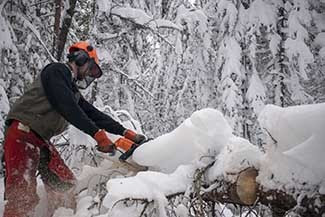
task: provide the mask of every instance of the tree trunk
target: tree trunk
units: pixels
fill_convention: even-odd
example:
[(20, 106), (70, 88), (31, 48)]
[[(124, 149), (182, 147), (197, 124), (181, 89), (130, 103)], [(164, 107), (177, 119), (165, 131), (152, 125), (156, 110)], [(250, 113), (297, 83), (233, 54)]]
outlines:
[[(282, 108), (286, 106), (285, 99), (285, 92), (284, 75), (288, 74), (288, 66), (285, 46), (285, 42), (287, 38), (286, 30), (288, 27), (287, 23), (288, 21), (288, 15), (285, 6), (287, 0), (283, 0), (283, 7), (280, 7), (278, 12), (279, 18), (277, 25), (277, 33), (280, 35), (281, 39), (279, 45), (279, 61), (278, 59), (279, 68), (281, 75), (278, 75), (278, 80), (276, 89), (280, 88), (280, 94), (281, 92), (280, 99), (280, 104), (279, 104)], [(275, 104), (278, 104), (277, 101)]]
[[(284, 216), (290, 210), (294, 210), (299, 213), (301, 217), (318, 217), (325, 214), (325, 195), (315, 195), (311, 198), (305, 197), (301, 200), (299, 205), (297, 207), (298, 201), (291, 194), (278, 190), (268, 190), (256, 182), (256, 178), (258, 174), (257, 170), (253, 168), (247, 168), (247, 169), (239, 173), (235, 183), (226, 182), (221, 178), (215, 182), (221, 183), (213, 190), (203, 194), (204, 200), (208, 202), (232, 203), (246, 206), (250, 206), (259, 203), (271, 208), (273, 216), (280, 217)], [(294, 193), (294, 190), (290, 193)]]
[(64, 49), (67, 38), (68, 33), (70, 28), (75, 10), (75, 8), (77, 0), (69, 0), (70, 9), (67, 9), (67, 13), (63, 20), (61, 30), (58, 39), (57, 55), (56, 57), (58, 61), (60, 60)]
[(52, 53), (56, 53), (56, 50), (58, 42), (57, 40), (59, 35), (60, 28), (61, 12), (62, 4), (62, 0), (55, 0), (55, 14), (54, 29), (53, 44), (53, 48)]

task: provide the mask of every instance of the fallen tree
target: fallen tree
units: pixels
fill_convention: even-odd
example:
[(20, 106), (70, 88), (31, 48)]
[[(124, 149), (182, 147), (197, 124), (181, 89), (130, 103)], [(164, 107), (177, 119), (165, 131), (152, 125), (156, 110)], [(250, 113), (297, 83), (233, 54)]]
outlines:
[[(306, 193), (302, 192), (297, 189), (293, 189), (285, 191), (277, 190), (271, 190), (266, 188), (257, 182), (256, 178), (258, 174), (257, 170), (253, 168), (248, 168), (238, 174), (236, 182), (225, 182), (223, 176), (214, 181), (216, 186), (213, 190), (204, 193), (201, 197), (207, 202), (211, 202), (211, 201), (225, 204), (230, 203), (245, 206), (255, 206), (259, 204), (262, 204), (270, 208), (274, 217), (281, 217), (290, 212), (294, 212), (300, 216), (317, 217), (322, 216), (325, 212), (325, 195), (319, 194), (319, 189), (310, 189), (311, 192)], [(294, 197), (293, 194), (298, 194), (298, 197)]]
[[(266, 144), (262, 147), (258, 147), (241, 138), (234, 136), (229, 136), (226, 125), (218, 113), (211, 110), (194, 114), (177, 129), (164, 138), (159, 138), (153, 141), (156, 144), (148, 144), (148, 148), (154, 146), (158, 148), (160, 142), (165, 145), (176, 139), (177, 143), (186, 144), (188, 149), (192, 140), (195, 148), (195, 141), (210, 141), (209, 136), (220, 140), (215, 142), (217, 147), (209, 157), (203, 157), (187, 166), (179, 167), (171, 174), (167, 174), (152, 171), (139, 174), (133, 177), (109, 180), (107, 184), (108, 193), (103, 201), (103, 205), (109, 208), (110, 215), (114, 216), (114, 209), (133, 202), (140, 210), (138, 216), (230, 216), (224, 213), (230, 209), (232, 213), (242, 216), (270, 216), (279, 217), (286, 216), (317, 217), (325, 215), (325, 169), (322, 163), (322, 159), (325, 148), (324, 143), (325, 139), (321, 132), (325, 127), (325, 121), (323, 117), (325, 110), (325, 104), (303, 106), (284, 108), (273, 106), (267, 106), (262, 113), (259, 120), (269, 138)], [(148, 161), (144, 155), (146, 150), (144, 146), (142, 152), (135, 153), (142, 163), (152, 163), (152, 165), (159, 165), (163, 168), (163, 161), (155, 161), (158, 155)], [(216, 121), (223, 123), (206, 133), (199, 128), (210, 129)], [(130, 192), (123, 189), (129, 189), (136, 185), (138, 190)], [(169, 155), (168, 163), (173, 160), (173, 155)], [(186, 131), (187, 137), (182, 137)], [(152, 181), (154, 176), (156, 181)]]
[[(229, 126), (221, 113), (213, 109), (206, 109), (196, 112), (175, 130), (140, 146), (133, 155), (133, 160), (141, 165), (149, 166), (150, 170), (131, 174), (127, 168), (123, 174), (121, 168), (113, 167), (111, 161), (104, 161), (96, 163), (97, 167), (85, 169), (79, 177), (79, 195), (87, 195), (87, 210), (82, 209), (73, 216), (88, 216), (84, 212), (104, 214), (104, 216), (133, 216), (186, 217), (190, 216), (225, 217), (233, 216), (258, 217), (272, 216), (277, 217), (317, 217), (325, 215), (325, 168), (323, 164), (324, 143), (325, 137), (322, 133), (325, 123), (323, 116), (325, 112), (325, 104), (305, 106), (284, 109), (272, 106), (266, 107), (260, 117), (261, 126), (265, 129), (270, 137), (269, 141), (262, 147), (257, 147), (244, 139), (233, 135)], [(78, 140), (87, 141), (80, 134), (72, 133), (77, 139), (72, 136), (70, 142), (79, 144)], [(60, 212), (57, 216), (66, 215)]]

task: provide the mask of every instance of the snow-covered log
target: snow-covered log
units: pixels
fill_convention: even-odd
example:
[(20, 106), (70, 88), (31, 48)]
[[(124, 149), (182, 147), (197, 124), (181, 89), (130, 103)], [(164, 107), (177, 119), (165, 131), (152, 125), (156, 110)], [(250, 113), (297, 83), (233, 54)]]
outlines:
[[(324, 104), (322, 104), (282, 108), (268, 105), (261, 113), (260, 121), (262, 125), (276, 144), (269, 143), (262, 149), (241, 138), (232, 135), (229, 126), (221, 113), (213, 109), (204, 109), (196, 112), (175, 130), (145, 144), (135, 151), (133, 159), (140, 164), (155, 168), (158, 172), (153, 171), (140, 173), (134, 177), (109, 180), (107, 184), (108, 193), (103, 202), (104, 206), (111, 208), (112, 216), (118, 202), (131, 199), (153, 204), (157, 203), (162, 214), (161, 207), (168, 209), (174, 209), (167, 206), (182, 195), (182, 203), (188, 210), (187, 216), (203, 215), (207, 210), (215, 212), (216, 204), (236, 204), (253, 210), (260, 206), (269, 207), (273, 216), (287, 216), (293, 214), (310, 217), (323, 216), (325, 212), (325, 175), (321, 157), (325, 151), (325, 135), (320, 134), (324, 124), (321, 114), (325, 113)], [(137, 186), (136, 190), (129, 191), (133, 186)], [(175, 203), (173, 207), (179, 207)]]
[[(215, 181), (216, 187), (211, 191), (207, 192), (202, 195), (202, 198), (207, 202), (211, 201), (221, 203), (231, 203), (246, 206), (255, 206), (258, 204), (262, 204), (270, 208), (273, 216), (285, 216), (285, 214), (291, 211), (297, 212), (302, 216), (315, 217), (322, 216), (325, 212), (325, 194), (318, 194), (308, 195), (301, 192), (293, 192), (298, 190), (293, 188), (291, 193), (280, 190), (269, 189), (255, 181), (258, 174), (257, 170), (253, 168), (248, 168), (237, 174), (237, 178), (235, 182), (224, 182), (225, 177), (220, 177)], [(300, 196), (296, 198), (291, 194), (294, 193)]]
[[(213, 176), (213, 182), (210, 182), (210, 186), (216, 185), (211, 192), (209, 191), (204, 194), (204, 199), (226, 203), (234, 203), (244, 205), (254, 205), (259, 203), (270, 207), (274, 216), (285, 216), (285, 214), (292, 211), (303, 216), (321, 216), (325, 214), (325, 194), (324, 187), (325, 173), (323, 163), (323, 156), (325, 149), (325, 137), (322, 132), (325, 126), (325, 121), (324, 117), (325, 109), (325, 103), (321, 104), (295, 106), (286, 108), (282, 108), (272, 105), (266, 106), (261, 113), (259, 119), (261, 125), (270, 137), (269, 143), (264, 146), (265, 153), (255, 150), (255, 155), (248, 149), (253, 148), (248, 145), (240, 147), (241, 142), (235, 140), (230, 140), (231, 145), (227, 145), (225, 149), (219, 154), (218, 159), (215, 163), (209, 170), (210, 180)], [(248, 167), (241, 167), (246, 164)]]

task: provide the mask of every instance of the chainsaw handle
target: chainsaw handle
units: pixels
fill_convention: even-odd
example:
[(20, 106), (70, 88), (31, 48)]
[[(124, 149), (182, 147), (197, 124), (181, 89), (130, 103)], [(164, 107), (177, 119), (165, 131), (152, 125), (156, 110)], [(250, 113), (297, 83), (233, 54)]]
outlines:
[(119, 160), (122, 162), (126, 161), (134, 152), (135, 150), (138, 146), (135, 144), (133, 144), (130, 149), (125, 152), (124, 153), (120, 155)]
[(133, 143), (131, 147), (132, 148), (130, 148), (125, 152), (120, 155), (119, 159), (121, 162), (125, 162), (134, 152), (138, 147), (147, 142), (151, 140), (152, 140), (152, 138), (148, 138), (150, 139), (147, 139), (143, 141), (139, 144), (137, 144)]

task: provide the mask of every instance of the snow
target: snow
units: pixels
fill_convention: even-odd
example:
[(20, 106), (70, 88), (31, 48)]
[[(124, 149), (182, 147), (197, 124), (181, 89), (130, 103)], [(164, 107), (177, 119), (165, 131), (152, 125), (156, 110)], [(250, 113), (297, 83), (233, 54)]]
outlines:
[(295, 38), (296, 38), (301, 41), (301, 40), (308, 39), (308, 32), (301, 24), (297, 17), (299, 15), (296, 13), (292, 12), (289, 16), (288, 21), (289, 25), (288, 23), (289, 28), (288, 32), (290, 37)]
[(308, 64), (313, 63), (313, 55), (307, 45), (301, 41), (297, 39), (298, 40), (294, 40), (290, 38), (288, 39), (287, 39), (285, 43), (285, 47), (287, 50), (288, 55), (290, 62), (293, 62), (296, 57), (298, 58), (299, 68), (299, 74), (302, 78), (307, 79), (307, 74), (305, 70), (307, 68)]
[(217, 160), (215, 164), (209, 171), (208, 175), (208, 179), (211, 181), (215, 180), (217, 177), (223, 175), (229, 178), (229, 180), (232, 180), (232, 176), (226, 174), (233, 174), (237, 173), (246, 168), (251, 167), (259, 168), (259, 161), (262, 156), (262, 152), (258, 150), (258, 148), (250, 143), (246, 140), (238, 137), (232, 136), (228, 143), (225, 146), (217, 157), (216, 156)]
[(316, 37), (314, 40), (314, 43), (315, 45), (321, 47), (319, 48), (324, 48), (325, 46), (325, 32), (320, 32)]
[(0, 103), (1, 113), (6, 114), (8, 113), (10, 108), (9, 107), (9, 101), (6, 94), (5, 90), (2, 85), (2, 79), (0, 79)]
[[(0, 41), (0, 49), (5, 48), (9, 48), (14, 47), (13, 43), (12, 42), (10, 31), (8, 25), (9, 27), (9, 24), (2, 15), (1, 17), (0, 15), (0, 36), (1, 34)], [(5, 1), (4, 0), (0, 6), (0, 11), (2, 11), (5, 3), (7, 2)]]
[(325, 47), (323, 47), (319, 52), (320, 57), (325, 58)]
[(171, 132), (146, 143), (138, 148), (133, 155), (133, 160), (139, 164), (156, 168), (164, 172), (173, 172), (180, 164), (189, 164), (194, 160), (205, 154), (212, 153), (219, 153), (222, 148), (232, 134), (232, 130), (223, 116), (220, 112), (214, 109), (207, 108), (193, 113), (190, 118), (186, 119), (180, 126)]
[(207, 17), (203, 12), (202, 10), (195, 10), (187, 9), (184, 5), (180, 5), (182, 6), (178, 7), (177, 12), (176, 22), (178, 26), (182, 26), (184, 24), (189, 28), (188, 32), (194, 32), (194, 28), (197, 28), (199, 33), (203, 34), (208, 31), (207, 22)]
[[(182, 54), (184, 59), (195, 59), (196, 64), (198, 69), (204, 71), (206, 67), (205, 63), (209, 57), (207, 50), (209, 50), (211, 46), (211, 37), (209, 34), (208, 22), (208, 18), (204, 11), (199, 9), (187, 8), (183, 5), (182, 5), (177, 8), (177, 15), (175, 19), (176, 25), (180, 26), (182, 31), (179, 31), (176, 37), (175, 44), (176, 54)], [(190, 43), (196, 41), (198, 37), (202, 40), (199, 45), (203, 50), (197, 53), (198, 54), (193, 53), (189, 50), (185, 44), (189, 42)], [(187, 42), (184, 44), (185, 40)]]
[(273, 6), (272, 6), (266, 2), (268, 1), (259, 0), (255, 0), (257, 1), (252, 2), (251, 6), (246, 10), (244, 12), (241, 16), (239, 20), (241, 20), (241, 22), (245, 22), (250, 25), (254, 27), (251, 31), (254, 31), (260, 27), (262, 25), (266, 26), (267, 27), (271, 27), (276, 25), (277, 15), (277, 13)]
[(96, 0), (96, 3), (98, 7), (98, 11), (101, 12), (107, 13), (108, 16), (110, 11), (111, 10), (112, 4), (110, 1), (102, 0)]
[(222, 75), (222, 80), (226, 78), (232, 74), (233, 73), (237, 75), (240, 79), (242, 73), (241, 72), (241, 62), (240, 64), (241, 58), (241, 48), (239, 44), (235, 39), (231, 37), (227, 37), (223, 42), (221, 47), (220, 47), (219, 51), (222, 55), (218, 58), (225, 59), (224, 73)]
[(4, 201), (4, 181), (1, 177), (0, 180), (0, 212), (1, 216), (2, 216), (4, 209), (5, 202)]
[[(5, 125), (4, 124), (5, 120), (3, 118), (9, 111), (9, 101), (6, 94), (5, 90), (2, 85), (2, 79), (0, 79), (0, 115), (0, 125), (1, 127)], [(2, 131), (0, 131), (0, 140), (2, 140), (4, 136)], [(0, 169), (2, 168), (0, 164)]]
[(259, 181), (271, 189), (284, 188), (289, 188), (303, 189), (306, 184), (309, 186), (320, 184), (325, 177), (325, 166), (321, 164), (325, 147), (324, 143), (325, 137), (323, 130), (325, 126), (325, 119), (324, 115), (325, 109), (325, 103), (299, 106), (294, 106), (286, 108), (282, 108), (272, 105), (267, 105), (260, 115), (259, 120), (262, 127), (267, 130), (272, 137), (276, 142), (276, 144), (269, 144), (266, 148), (266, 154), (261, 162), (260, 172), (258, 178)]
[(189, 187), (192, 182), (192, 175), (194, 172), (194, 167), (189, 165), (178, 167), (174, 173), (170, 174), (166, 174), (164, 173), (151, 171), (138, 173), (136, 176), (127, 178), (120, 178), (109, 180), (107, 184), (107, 189), (109, 192), (105, 198), (103, 203), (106, 207), (111, 209), (116, 202), (125, 198), (145, 198), (149, 200), (156, 200), (163, 201), (166, 195), (171, 195), (176, 193), (183, 192)]
[(246, 96), (249, 102), (257, 115), (260, 114), (261, 110), (263, 109), (265, 105), (264, 102), (266, 97), (265, 88), (261, 80), (257, 74), (258, 73), (253, 73), (252, 78), (251, 78), (249, 87), (247, 91)]
[(179, 30), (181, 30), (180, 26), (168, 20), (162, 19), (157, 19), (153, 21), (156, 25), (157, 27), (162, 28), (173, 28)]
[[(145, 199), (156, 203), (161, 216), (166, 216), (164, 206), (168, 203), (166, 196), (188, 191), (192, 184), (194, 172), (199, 168), (204, 167), (209, 160), (216, 160), (214, 164), (208, 171), (207, 178), (211, 183), (221, 176), (232, 182), (236, 178), (235, 174), (248, 167), (254, 167), (260, 171), (256, 180), (266, 188), (283, 190), (292, 188), (301, 189), (312, 186), (320, 186), (319, 193), (325, 194), (325, 167), (324, 162), (325, 144), (325, 104), (316, 104), (283, 108), (273, 105), (264, 106), (265, 88), (256, 72), (252, 72), (252, 78), (246, 95), (259, 117), (260, 125), (270, 137), (267, 143), (261, 149), (240, 137), (233, 135), (230, 122), (236, 118), (228, 120), (217, 109), (207, 108), (196, 111), (175, 129), (144, 144), (134, 152), (132, 160), (142, 165), (149, 167), (150, 171), (141, 172), (131, 178), (128, 171), (115, 170), (118, 164), (118, 156), (111, 157), (107, 155), (98, 167), (85, 165), (77, 175), (79, 181), (77, 191), (82, 191), (78, 196), (78, 206), (75, 214), (69, 209), (60, 208), (56, 213), (55, 217), (108, 216), (140, 216), (143, 207), (123, 206), (117, 202), (127, 198)], [(285, 43), (286, 53), (289, 58), (289, 63), (298, 63), (297, 72), (302, 78), (307, 79), (306, 67), (313, 62), (313, 56), (306, 42), (310, 42), (310, 35), (306, 28), (311, 26), (311, 20), (319, 32), (312, 43), (319, 51), (319, 55), (325, 59), (325, 16), (315, 11), (311, 14), (307, 9), (308, 1), (302, 0), (294, 0), (285, 4), (289, 17), (286, 31), (289, 37)], [(96, 0), (99, 12), (119, 17), (155, 31), (159, 28), (169, 28), (181, 31), (188, 27), (191, 34), (196, 27), (200, 34), (205, 34), (209, 29), (208, 22), (210, 18), (201, 10), (179, 6), (175, 23), (169, 20), (157, 19), (143, 10), (129, 7), (112, 7), (112, 2), (104, 0)], [(235, 32), (234, 28), (245, 28), (248, 37), (262, 25), (266, 26), (270, 32), (274, 31), (278, 17), (277, 13), (278, 9), (265, 0), (250, 1), (251, 5), (247, 10), (228, 0), (220, 0), (216, 5), (216, 17), (222, 18), (218, 31), (223, 32)], [(224, 63), (221, 88), (232, 87), (223, 91), (222, 99), (230, 110), (242, 101), (236, 98), (241, 89), (236, 89), (236, 83), (242, 79), (242, 49), (236, 34), (224, 39), (218, 44), (218, 62)], [(15, 49), (11, 26), (4, 16), (0, 16), (0, 49)], [(87, 187), (97, 185), (102, 176), (109, 179), (104, 187), (109, 191), (104, 196), (103, 204), (106, 208), (100, 212), (90, 208), (94, 201), (99, 201), (98, 195), (94, 195)], [(72, 146), (85, 145), (92, 150), (97, 143), (91, 138), (72, 126), (67, 132)], [(2, 127), (4, 114), (9, 111), (9, 102), (6, 96), (4, 82), (0, 80), (0, 122)], [(138, 132), (142, 133), (140, 124), (133, 119), (127, 111), (120, 111), (113, 114), (114, 118), (122, 120), (121, 116), (126, 116), (129, 121), (123, 122), (124, 127), (133, 128)], [(27, 42), (36, 37), (45, 49), (46, 47), (38, 31), (26, 18), (20, 17), (21, 22), (33, 33), (27, 36)], [(274, 57), (277, 53), (281, 37), (277, 34), (269, 34), (270, 49)], [(41, 199), (37, 212), (40, 217), (47, 203), (44, 187), (40, 182), (38, 193)], [(106, 48), (97, 48), (103, 63), (113, 64), (113, 58)], [(0, 179), (0, 213), (3, 212), (5, 202), (3, 198), (3, 179)], [(187, 208), (181, 204), (176, 209), (178, 216), (189, 216)], [(135, 76), (140, 73), (135, 62), (130, 61), (128, 66)], [(119, 34), (98, 33), (98, 37), (104, 39), (116, 38)], [(291, 99), (303, 99), (297, 92), (299, 87), (295, 86)], [(179, 41), (176, 45), (178, 53), (182, 53), (181, 35), (179, 31)], [(209, 48), (210, 37), (203, 37), (205, 47)], [(83, 162), (70, 162), (71, 168), (81, 166)], [(25, 74), (25, 80), (31, 80), (30, 74)], [(109, 134), (113, 141), (119, 137)], [(30, 43), (26, 42), (26, 49), (30, 47)], [(0, 141), (4, 136), (0, 130)], [(0, 6), (1, 12), (6, 0)], [(234, 216), (229, 212), (226, 216)], [(235, 73), (237, 80), (232, 77)], [(257, 46), (250, 46), (251, 50)], [(33, 56), (29, 57), (33, 63)], [(250, 54), (256, 53), (255, 49)], [(187, 25), (181, 25), (185, 21)]]
[[(151, 16), (146, 13), (142, 10), (129, 7), (114, 7), (113, 9), (112, 7), (110, 13), (112, 14), (131, 21), (137, 24), (147, 26), (151, 28), (151, 29), (162, 28), (168, 28), (180, 30), (181, 28), (177, 25), (170, 21), (161, 19), (155, 19)], [(106, 10), (106, 8), (110, 8), (105, 4), (101, 4), (104, 8), (100, 9), (102, 10)]]
[(313, 21), (312, 18), (310, 11), (310, 3), (309, 5), (308, 1), (302, 0), (295, 0), (295, 5), (294, 10), (295, 16), (296, 16), (298, 21), (300, 22), (302, 26), (310, 26)]
[(226, 29), (228, 25), (229, 27), (229, 32), (232, 32), (234, 28), (236, 23), (236, 19), (238, 12), (235, 5), (231, 2), (226, 0), (221, 0), (217, 5), (217, 11), (219, 11), (222, 13), (227, 12), (224, 17), (223, 22), (220, 26), (221, 30), (225, 31), (224, 30), (225, 27)]
[[(119, 200), (126, 198), (144, 198), (157, 201), (163, 205), (167, 195), (181, 191), (185, 192), (191, 181), (187, 178), (192, 176), (194, 170), (200, 166), (198, 163), (200, 159), (199, 155), (191, 155), (185, 150), (181, 151), (186, 145), (186, 149), (202, 150), (202, 155), (211, 145), (206, 144), (212, 141), (212, 146), (216, 152), (216, 163), (209, 169), (208, 178), (211, 182), (219, 176), (223, 176), (227, 179), (234, 181), (235, 176), (232, 175), (248, 167), (255, 167), (260, 171), (256, 181), (271, 189), (287, 189), (294, 188), (303, 190), (306, 184), (313, 186), (321, 183), (325, 176), (324, 164), (320, 164), (325, 147), (324, 145), (325, 137), (321, 132), (325, 123), (324, 116), (325, 104), (310, 105), (282, 108), (272, 105), (268, 105), (262, 110), (260, 118), (261, 123), (272, 135), (278, 142), (276, 149), (269, 149), (264, 153), (246, 140), (232, 135), (228, 124), (217, 110), (211, 109), (204, 109), (196, 112), (175, 130), (156, 139), (144, 145), (135, 152), (133, 159), (137, 162), (146, 165), (160, 167), (158, 171), (141, 172), (136, 177), (113, 179), (109, 180), (107, 184), (108, 193), (103, 203), (106, 207), (110, 208)], [(200, 138), (206, 142), (197, 143), (191, 141)], [(174, 170), (177, 164), (183, 165)], [(166, 171), (174, 171), (167, 175)], [(183, 157), (185, 162), (180, 161)]]
[[(212, 182), (220, 176), (225, 177), (226, 180), (235, 181), (235, 174), (248, 167), (257, 168), (259, 172), (257, 181), (267, 188), (283, 190), (293, 188), (303, 190), (307, 187), (320, 185), (319, 193), (323, 193), (325, 188), (325, 167), (323, 161), (325, 135), (322, 131), (325, 127), (325, 103), (308, 105), (281, 108), (274, 105), (267, 105), (261, 112), (259, 119), (261, 126), (269, 132), (273, 139), (277, 141), (276, 145), (268, 142), (264, 153), (256, 146), (244, 139), (233, 135), (232, 130), (222, 114), (217, 110), (210, 108), (203, 109), (195, 112), (177, 128), (169, 133), (161, 136), (146, 143), (136, 150), (133, 156), (133, 160), (140, 164), (149, 166), (150, 171), (140, 172), (134, 176), (129, 177), (117, 176), (109, 178), (106, 187), (108, 192), (104, 198), (103, 203), (105, 214), (89, 208), (93, 202), (100, 199), (84, 191), (79, 194), (78, 205), (76, 215), (69, 209), (61, 208), (57, 210), (55, 216), (72, 217), (86, 217), (95, 215), (104, 216), (135, 216), (141, 212), (141, 206), (135, 206), (126, 207), (121, 205), (120, 201), (127, 198), (142, 199), (155, 202), (160, 216), (167, 216), (164, 208), (168, 203), (166, 196), (188, 191), (192, 184), (194, 172), (206, 164), (205, 157), (216, 159), (215, 163), (208, 171), (207, 178)], [(114, 171), (109, 172), (114, 161), (108, 157), (97, 167), (84, 166), (82, 173), (78, 176), (79, 183), (78, 191), (87, 188), (93, 181), (95, 186), (99, 175), (111, 176)], [(82, 137), (82, 133), (72, 128), (70, 132), (71, 139), (74, 143), (85, 142), (86, 137)], [(176, 208), (180, 216), (187, 216), (187, 211), (184, 206), (180, 205)], [(39, 191), (40, 197), (44, 199), (41, 203), (46, 205), (44, 192)], [(4, 203), (1, 195), (0, 212), (2, 212)], [(1, 180), (0, 193), (3, 192), (3, 180)]]
[[(312, 14), (313, 19), (315, 20), (315, 24), (318, 29), (323, 32), (324, 30), (325, 32), (325, 24), (324, 19), (325, 21), (325, 15), (321, 13), (317, 13), (315, 10)], [(325, 1), (324, 2), (325, 4)]]
[(321, 164), (319, 163), (319, 159), (321, 159), (323, 155), (324, 143), (323, 137), (319, 134), (313, 134), (312, 136), (302, 143), (298, 145), (284, 153), (285, 154), (300, 162), (301, 163), (306, 166), (309, 171), (313, 171), (314, 174), (320, 177), (324, 175), (325, 173), (325, 167)]
[(270, 189), (285, 190), (285, 189), (289, 190), (294, 188), (302, 191), (304, 184), (308, 183), (308, 186), (318, 184), (320, 181), (320, 177), (318, 177), (310, 170), (304, 165), (292, 158), (280, 152), (275, 152), (266, 155), (262, 158), (260, 163), (259, 174), (257, 178), (257, 182), (262, 183), (265, 187)]
[(57, 62), (57, 61), (53, 56), (51, 52), (49, 50), (47, 46), (46, 46), (44, 41), (43, 41), (39, 32), (31, 22), (26, 18), (20, 14), (16, 12), (13, 13), (20, 19), (24, 26), (25, 27), (30, 29), (43, 47), (46, 51), (50, 58), (51, 58), (52, 62)]
[(280, 151), (286, 151), (302, 143), (308, 139), (314, 134), (319, 134), (320, 136), (325, 126), (325, 116), (323, 115), (325, 110), (325, 105), (324, 103), (318, 104), (299, 106), (295, 106), (286, 108), (282, 108), (274, 105), (267, 105), (261, 113), (259, 117), (259, 122), (262, 128), (268, 129), (268, 131), (277, 142), (276, 147)]
[(271, 35), (270, 38), (270, 49), (272, 53), (273, 56), (276, 56), (278, 51), (278, 46), (281, 40), (281, 37), (278, 35)]
[(148, 23), (153, 19), (142, 10), (129, 7), (130, 8), (124, 7), (117, 7), (112, 9), (112, 13), (117, 15), (121, 17), (129, 19), (136, 23), (143, 25)]
[(306, 7), (309, 5), (305, 3), (307, 2), (298, 0), (297, 3), (297, 8), (293, 8), (290, 13), (288, 19), (288, 38), (285, 43), (285, 46), (289, 60), (289, 62), (294, 62), (297, 57), (299, 68), (298, 73), (303, 79), (307, 79), (307, 75), (306, 71), (305, 71), (309, 64), (314, 61), (313, 55), (308, 47), (305, 42), (309, 40), (309, 34), (305, 26), (310, 25), (312, 18)]

